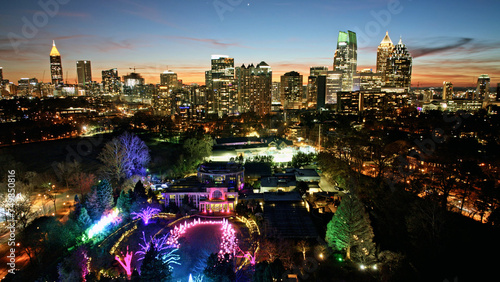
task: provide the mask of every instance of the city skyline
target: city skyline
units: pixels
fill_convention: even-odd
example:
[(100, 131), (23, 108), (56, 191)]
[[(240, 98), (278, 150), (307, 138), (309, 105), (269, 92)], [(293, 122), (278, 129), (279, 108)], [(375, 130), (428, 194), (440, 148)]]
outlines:
[(166, 70), (173, 70), (183, 82), (204, 84), (204, 72), (210, 68), (210, 55), (224, 54), (235, 59), (235, 66), (266, 61), (273, 69), (273, 81), (278, 81), (285, 72), (296, 71), (307, 77), (310, 66), (331, 66), (339, 30), (352, 30), (358, 34), (358, 70), (369, 68), (376, 70), (377, 47), (387, 32), (396, 43), (400, 36), (414, 59), (413, 66), (412, 86), (441, 86), (444, 81), (450, 81), (455, 86), (475, 87), (479, 75), (488, 74), (494, 86), (500, 78), (500, 44), (490, 37), (500, 25), (494, 21), (494, 12), (500, 3), (482, 0), (481, 5), (473, 3), (453, 3), (454, 13), (444, 13), (452, 1), (415, 3), (402, 1), (362, 1), (354, 7), (348, 1), (326, 4), (315, 1), (306, 3), (291, 1), (281, 3), (224, 1), (190, 3), (160, 2), (154, 1), (146, 5), (131, 1), (118, 1), (120, 7), (106, 3), (97, 5), (84, 5), (75, 1), (45, 7), (35, 2), (30, 4), (6, 3), (6, 9), (13, 12), (5, 16), (0, 28), (6, 36), (1, 42), (0, 49), (3, 59), (0, 63), (5, 78), (15, 82), (22, 77), (35, 77), (47, 83), (50, 77), (48, 57), (51, 41), (55, 40), (62, 59), (64, 81), (73, 84), (77, 79), (76, 60), (91, 60), (93, 80), (101, 82), (101, 70), (117, 68), (120, 77), (136, 70), (149, 83), (159, 83), (161, 73)]

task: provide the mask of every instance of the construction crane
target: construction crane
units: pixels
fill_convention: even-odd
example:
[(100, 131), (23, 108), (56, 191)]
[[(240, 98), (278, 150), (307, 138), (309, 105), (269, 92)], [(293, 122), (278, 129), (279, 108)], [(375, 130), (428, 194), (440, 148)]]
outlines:
[(135, 70), (138, 69), (145, 69), (143, 68), (136, 68), (135, 66), (132, 68), (128, 68), (132, 70), (133, 70), (134, 74), (135, 72)]

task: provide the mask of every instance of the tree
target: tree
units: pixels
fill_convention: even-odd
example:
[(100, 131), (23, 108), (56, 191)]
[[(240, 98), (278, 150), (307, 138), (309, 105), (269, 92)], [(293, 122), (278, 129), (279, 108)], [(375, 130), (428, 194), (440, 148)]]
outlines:
[(85, 207), (80, 208), (80, 212), (77, 221), (78, 226), (83, 230), (84, 230), (90, 226), (92, 222), (92, 221)]
[(95, 184), (97, 180), (94, 174), (89, 173), (77, 172), (71, 176), (71, 183), (78, 188), (78, 190), (80, 193), (81, 198), (83, 199), (84, 194), (90, 192), (91, 187)]
[(128, 177), (132, 176), (134, 174), (145, 175), (145, 169), (150, 160), (149, 149), (145, 143), (141, 139), (135, 135), (127, 132), (124, 132), (119, 138), (127, 157), (127, 160), (130, 164), (130, 171)]
[(108, 181), (104, 179), (100, 181), (97, 185), (93, 186), (90, 193), (89, 193), (87, 198), (86, 205), (87, 210), (90, 214), (91, 218), (94, 220), (98, 220), (105, 211), (109, 210), (113, 207), (114, 203), (113, 194), (113, 190), (111, 186)]
[(128, 191), (122, 190), (119, 197), (118, 196), (116, 207), (120, 210), (121, 214), (127, 217), (129, 216), (133, 202), (134, 202), (135, 196), (133, 191), (129, 190)]
[(171, 281), (172, 277), (172, 272), (170, 269), (169, 264), (162, 259), (158, 251), (152, 241), (149, 248), (144, 257), (141, 267), (140, 266), (141, 272), (141, 279), (144, 281)]
[(355, 195), (347, 195), (342, 200), (334, 216), (327, 226), (326, 238), (325, 239), (330, 247), (336, 250), (346, 252), (346, 259), (361, 262), (368, 262), (374, 260), (375, 256), (375, 246), (372, 240), (374, 236), (369, 217), (361, 203)]
[(21, 182), (16, 182), (16, 194), (14, 198), (9, 198), (7, 191), (5, 191), (4, 198), (1, 205), (4, 210), (4, 216), (6, 220), (15, 220), (17, 228), (21, 229), (25, 228), (30, 221), (34, 219), (37, 215), (36, 211), (33, 210), (33, 200), (31, 199), (32, 189), (31, 185), (27, 185)]
[(302, 240), (298, 242), (297, 245), (298, 250), (303, 254), (303, 258), (305, 261), (306, 257), (306, 253), (309, 249), (309, 245), (306, 240)]
[(56, 258), (58, 255), (60, 250), (64, 249), (67, 245), (66, 234), (61, 223), (54, 217), (43, 216), (34, 220), (21, 232), (19, 237), (21, 245), (24, 251), (28, 256), (32, 265), (39, 265), (50, 258)]
[(213, 139), (209, 136), (206, 135), (203, 139), (189, 138), (184, 142), (183, 149), (186, 153), (186, 160), (188, 163), (188, 169), (190, 170), (196, 168), (205, 158), (209, 157), (212, 153)]
[(312, 154), (307, 154), (299, 151), (299, 152), (292, 157), (292, 167), (297, 168), (299, 168), (309, 164), (313, 161), (315, 155), (311, 153)]
[(219, 256), (215, 253), (213, 253), (208, 257), (206, 266), (203, 272), (206, 277), (211, 281), (218, 282), (226, 282), (235, 281), (235, 274), (233, 270), (233, 261), (229, 258), (229, 254), (225, 254), (223, 258), (219, 258)]
[(58, 264), (59, 281), (85, 281), (85, 277), (89, 272), (89, 265), (90, 261), (86, 250), (84, 246), (81, 246), (69, 256), (65, 258), (62, 262)]
[(147, 198), (146, 191), (144, 186), (142, 182), (139, 180), (136, 184), (134, 188), (134, 193), (136, 198)]
[(98, 158), (103, 164), (101, 168), (101, 173), (107, 178), (119, 184), (124, 180), (135, 174), (145, 175), (145, 166), (150, 162), (149, 150), (146, 144), (138, 137), (132, 134), (125, 132), (125, 133), (113, 139), (105, 145)]

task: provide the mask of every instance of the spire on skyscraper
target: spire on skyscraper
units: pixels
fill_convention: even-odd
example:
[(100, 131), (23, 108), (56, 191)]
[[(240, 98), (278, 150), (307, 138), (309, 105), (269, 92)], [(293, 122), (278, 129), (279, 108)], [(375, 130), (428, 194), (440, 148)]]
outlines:
[(391, 45), (393, 44), (391, 39), (390, 38), (388, 34), (388, 31), (386, 31), (386, 35), (385, 36), (381, 42), (380, 44), (391, 44)]
[(50, 56), (60, 56), (60, 54), (57, 49), (55, 44), (55, 40), (53, 40), (53, 46), (50, 53)]

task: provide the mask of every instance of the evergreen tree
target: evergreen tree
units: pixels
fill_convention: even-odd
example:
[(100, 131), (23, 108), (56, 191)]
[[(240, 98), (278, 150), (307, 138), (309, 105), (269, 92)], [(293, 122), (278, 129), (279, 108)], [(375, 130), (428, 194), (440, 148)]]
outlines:
[(171, 281), (172, 277), (172, 273), (168, 263), (164, 262), (155, 246), (151, 243), (149, 249), (146, 253), (143, 260), (141, 267), (141, 280), (144, 281), (159, 281), (157, 282)]
[(91, 191), (88, 195), (86, 203), (86, 207), (89, 214), (93, 220), (98, 220), (106, 210), (113, 208), (114, 203), (113, 194), (113, 190), (110, 184), (107, 180), (101, 180), (97, 185), (92, 187)]
[(219, 258), (216, 253), (212, 253), (207, 260), (207, 264), (203, 272), (203, 274), (207, 277), (209, 281), (220, 282), (226, 282), (235, 281), (236, 277), (233, 268), (233, 263), (228, 254), (225, 254), (224, 258)]
[(330, 247), (336, 250), (346, 252), (346, 258), (358, 262), (369, 263), (375, 259), (375, 245), (373, 241), (374, 234), (371, 225), (369, 217), (363, 206), (356, 196), (352, 195), (347, 195), (342, 199), (341, 203), (332, 219), (327, 226), (326, 238), (325, 239)]
[(92, 221), (85, 207), (83, 207), (80, 209), (80, 213), (78, 217), (77, 222), (78, 226), (83, 230), (84, 230), (91, 225)]
[(134, 192), (136, 197), (139, 198), (146, 198), (146, 191), (144, 186), (142, 182), (139, 180), (136, 184), (134, 188)]
[(117, 198), (117, 202), (116, 206), (124, 216), (128, 217), (130, 213), (132, 204), (133, 204), (135, 196), (133, 192), (130, 190), (128, 191), (122, 190), (118, 199)]

